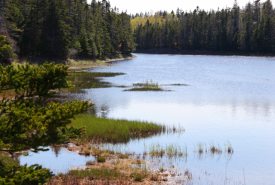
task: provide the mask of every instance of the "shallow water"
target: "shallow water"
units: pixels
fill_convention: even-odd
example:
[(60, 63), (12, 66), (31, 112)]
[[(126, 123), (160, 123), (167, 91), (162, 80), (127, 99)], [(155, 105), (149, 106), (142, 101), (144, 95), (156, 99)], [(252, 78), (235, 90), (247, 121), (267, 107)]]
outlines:
[(33, 152), (29, 152), (28, 156), (20, 156), (19, 159), (21, 165), (26, 165), (24, 164), (32, 165), (37, 164), (41, 165), (45, 168), (49, 169), (55, 174), (63, 173), (67, 172), (72, 169), (77, 168), (84, 167), (86, 166), (86, 162), (95, 160), (94, 159), (94, 157), (91, 157), (81, 156), (74, 152), (68, 151), (67, 149), (63, 148), (48, 148), (47, 147), (48, 151)]
[[(174, 166), (181, 172), (188, 170), (192, 173), (193, 179), (189, 184), (211, 184), (215, 185), (228, 184), (240, 185), (244, 184), (255, 185), (273, 185), (275, 181), (275, 64), (275, 58), (265, 57), (216, 56), (168, 55), (157, 55), (137, 54), (133, 60), (114, 63), (108, 67), (96, 68), (96, 72), (123, 72), (127, 75), (104, 79), (116, 86), (130, 86), (134, 83), (138, 83), (151, 80), (160, 84), (166, 89), (172, 91), (156, 92), (124, 92), (125, 88), (117, 88), (87, 89), (81, 96), (85, 99), (90, 99), (96, 104), (98, 116), (134, 120), (145, 120), (172, 126), (178, 126), (185, 129), (185, 133), (177, 134), (166, 134), (145, 139), (135, 140), (123, 145), (105, 145), (109, 148), (126, 152), (133, 152), (137, 154), (142, 154), (153, 146), (158, 144), (164, 147), (170, 145), (180, 148), (188, 153), (187, 157), (172, 159), (167, 158), (152, 160), (157, 168), (162, 167), (166, 168)], [(207, 147), (214, 145), (222, 149), (231, 144), (235, 152), (231, 155), (225, 154), (213, 155), (208, 153), (201, 156), (196, 152), (200, 144)], [(188, 86), (172, 86), (172, 84), (180, 84), (188, 84)], [(104, 114), (100, 110), (104, 108)], [(49, 157), (48, 162), (53, 158)], [(31, 156), (26, 159), (31, 160)]]

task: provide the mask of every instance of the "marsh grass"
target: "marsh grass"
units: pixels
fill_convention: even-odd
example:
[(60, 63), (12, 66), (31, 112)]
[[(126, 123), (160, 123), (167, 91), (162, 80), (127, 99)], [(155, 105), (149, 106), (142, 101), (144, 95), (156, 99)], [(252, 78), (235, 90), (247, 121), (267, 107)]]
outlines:
[[(154, 158), (161, 158), (165, 157), (170, 158), (186, 158), (188, 155), (187, 148), (183, 149), (180, 147), (173, 145), (162, 146), (158, 144), (154, 145), (151, 145), (148, 150), (147, 150), (143, 153), (143, 157), (144, 157), (148, 156)], [(230, 145), (225, 145), (225, 147), (223, 148), (219, 146), (211, 145), (208, 146), (200, 144), (196, 146), (195, 152), (200, 156), (201, 156), (209, 154), (213, 156), (220, 155), (224, 154), (230, 156), (234, 153), (233, 147)]]
[(72, 126), (76, 128), (85, 128), (85, 133), (82, 137), (82, 139), (92, 141), (98, 143), (102, 142), (113, 143), (126, 143), (133, 139), (144, 138), (155, 135), (159, 134), (165, 131), (165, 127), (157, 124), (146, 122), (133, 121), (98, 118), (92, 115), (86, 114), (81, 114), (72, 120)]
[(77, 93), (84, 89), (97, 88), (107, 88), (112, 86), (112, 84), (108, 82), (103, 81), (102, 78), (105, 77), (113, 77), (121, 75), (124, 75), (124, 73), (118, 73), (98, 72), (94, 72), (76, 71), (71, 71), (68, 76), (67, 79), (68, 80), (70, 84), (70, 88), (68, 90), (71, 92), (75, 92)]
[(66, 175), (72, 176), (78, 178), (88, 178), (86, 177), (93, 179), (114, 179), (123, 178), (126, 176), (118, 171), (119, 170), (104, 168), (92, 168), (94, 169), (78, 170), (72, 170)]
[(155, 158), (159, 158), (166, 157), (171, 158), (186, 157), (187, 155), (187, 151), (184, 151), (179, 147), (173, 145), (169, 145), (165, 147), (163, 147), (159, 145), (152, 145), (149, 149), (149, 153), (148, 151), (149, 156)]
[[(152, 174), (150, 173), (145, 169), (124, 169), (124, 170), (116, 167), (112, 168), (102, 166), (98, 168), (96, 167), (83, 170), (72, 170), (70, 171), (66, 174), (61, 174), (57, 177), (58, 176), (54, 177), (48, 185), (54, 185), (58, 183), (63, 182), (60, 184), (89, 184), (94, 185), (92, 184), (101, 185), (106, 184), (121, 185), (136, 184), (132, 182), (136, 182), (138, 183), (142, 182)], [(158, 178), (155, 179), (158, 180)]]
[(164, 91), (159, 84), (152, 81), (147, 81), (144, 83), (137, 83), (133, 84), (133, 87), (129, 89), (125, 90), (128, 91)]
[(98, 163), (103, 163), (108, 159), (115, 157), (116, 157), (119, 159), (129, 159), (130, 154), (117, 152), (117, 151), (108, 150), (103, 148), (98, 145), (97, 146), (88, 144), (85, 144), (81, 145), (80, 143), (80, 146), (75, 147), (68, 147), (68, 150), (72, 151), (76, 151), (81, 155), (88, 156), (92, 156), (96, 157)]
[(233, 147), (229, 144), (230, 145), (225, 145), (224, 150), (219, 146), (212, 145), (208, 146), (202, 145), (203, 144), (199, 144), (196, 151), (200, 156), (204, 154), (208, 154), (210, 153), (212, 155), (220, 155), (224, 153), (224, 154), (231, 155), (235, 152), (234, 151)]

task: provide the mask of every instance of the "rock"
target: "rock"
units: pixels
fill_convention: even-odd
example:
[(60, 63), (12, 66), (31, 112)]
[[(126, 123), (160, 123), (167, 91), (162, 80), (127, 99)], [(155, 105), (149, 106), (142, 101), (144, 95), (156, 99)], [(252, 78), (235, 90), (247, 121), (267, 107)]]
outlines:
[(96, 165), (96, 162), (94, 161), (87, 161), (86, 164), (86, 166), (92, 166)]

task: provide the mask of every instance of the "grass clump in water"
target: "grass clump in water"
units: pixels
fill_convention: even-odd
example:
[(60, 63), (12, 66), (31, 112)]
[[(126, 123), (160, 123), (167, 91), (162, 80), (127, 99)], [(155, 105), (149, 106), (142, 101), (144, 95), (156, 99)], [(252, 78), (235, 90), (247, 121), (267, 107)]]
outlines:
[(120, 143), (126, 143), (132, 139), (143, 138), (162, 133), (166, 128), (163, 126), (152, 123), (135, 121), (119, 120), (100, 118), (87, 114), (83, 114), (76, 117), (72, 122), (72, 126), (76, 128), (85, 128), (85, 135), (81, 138), (96, 142)]
[(161, 88), (159, 84), (152, 81), (148, 81), (144, 83), (137, 83), (133, 84), (133, 88), (126, 90), (127, 91), (163, 91), (165, 90)]
[(184, 152), (180, 147), (177, 147), (173, 145), (169, 145), (165, 147), (161, 147), (160, 145), (152, 145), (149, 150), (149, 156), (159, 158), (165, 157), (165, 156), (169, 158), (186, 157), (187, 153), (188, 152)]

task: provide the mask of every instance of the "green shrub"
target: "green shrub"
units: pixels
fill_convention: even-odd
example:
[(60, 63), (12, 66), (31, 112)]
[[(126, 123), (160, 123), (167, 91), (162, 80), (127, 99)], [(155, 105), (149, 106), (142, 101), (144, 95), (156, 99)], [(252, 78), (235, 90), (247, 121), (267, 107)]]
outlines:
[(13, 51), (12, 47), (9, 42), (8, 42), (6, 37), (2, 35), (0, 35), (0, 63), (8, 62), (12, 57), (13, 59)]
[(4, 154), (0, 153), (0, 177), (2, 177), (6, 175), (7, 174), (12, 173), (13, 169), (18, 167), (19, 166), (18, 162), (14, 160), (10, 157)]
[(67, 71), (68, 67), (64, 65), (59, 65), (51, 63), (47, 63), (42, 65), (34, 65), (26, 64), (20, 65), (0, 66), (0, 90), (7, 89), (7, 88), (14, 89), (17, 95), (22, 97), (43, 96), (48, 96), (52, 90), (69, 87), (68, 86), (66, 78), (68, 74)]
[(43, 169), (41, 166), (35, 165), (29, 167), (25, 166), (19, 166), (19, 163), (8, 156), (1, 154), (0, 155), (0, 184), (9, 185), (37, 185), (46, 183), (52, 175), (52, 173), (47, 169)]

